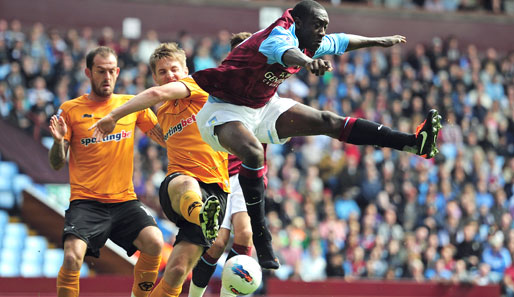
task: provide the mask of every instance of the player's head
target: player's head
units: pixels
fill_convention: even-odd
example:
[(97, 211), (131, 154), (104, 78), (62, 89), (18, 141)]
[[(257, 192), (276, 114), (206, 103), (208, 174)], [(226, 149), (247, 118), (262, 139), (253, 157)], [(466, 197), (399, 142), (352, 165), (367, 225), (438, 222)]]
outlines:
[(186, 65), (186, 55), (184, 50), (179, 47), (176, 43), (163, 43), (156, 49), (155, 49), (150, 58), (150, 67), (152, 72), (152, 76), (154, 80), (158, 85), (162, 85), (171, 82), (177, 81), (187, 76), (188, 74), (188, 69)]
[(299, 40), (299, 45), (300, 49), (307, 49), (314, 52), (319, 48), (322, 39), (325, 35), (329, 20), (328, 15), (324, 7), (316, 1), (308, 0), (304, 0), (295, 5), (291, 13), (294, 19), (296, 28), (295, 33)]
[(240, 33), (233, 34), (230, 41), (231, 46), (231, 50), (232, 50), (238, 45), (245, 40), (251, 36), (252, 34), (248, 32), (238, 32)]
[(113, 93), (117, 78), (119, 74), (120, 70), (117, 64), (117, 54), (112, 48), (101, 46), (90, 51), (86, 57), (86, 66), (85, 73), (91, 82), (91, 93), (103, 98), (108, 97)]

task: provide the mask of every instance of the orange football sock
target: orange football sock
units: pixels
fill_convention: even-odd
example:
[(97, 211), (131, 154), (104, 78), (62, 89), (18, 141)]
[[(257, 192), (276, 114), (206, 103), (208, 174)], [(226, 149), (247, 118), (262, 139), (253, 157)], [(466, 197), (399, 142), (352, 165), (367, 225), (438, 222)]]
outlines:
[(57, 297), (75, 297), (79, 296), (79, 281), (80, 271), (75, 271), (67, 270), (61, 266), (57, 279)]
[(168, 283), (167, 284), (163, 278), (158, 285), (155, 288), (150, 295), (150, 297), (178, 297), (180, 294), (182, 290), (182, 285), (178, 287), (172, 288)]
[(197, 225), (200, 225), (200, 221), (199, 216), (201, 209), (203, 205), (202, 198), (197, 192), (193, 191), (188, 191), (182, 195), (180, 199), (180, 211), (182, 216), (188, 221)]
[(155, 284), (157, 277), (160, 263), (161, 259), (161, 255), (156, 256), (152, 256), (141, 252), (134, 269), (134, 281), (132, 289), (133, 296), (138, 297), (147, 297), (150, 293)]

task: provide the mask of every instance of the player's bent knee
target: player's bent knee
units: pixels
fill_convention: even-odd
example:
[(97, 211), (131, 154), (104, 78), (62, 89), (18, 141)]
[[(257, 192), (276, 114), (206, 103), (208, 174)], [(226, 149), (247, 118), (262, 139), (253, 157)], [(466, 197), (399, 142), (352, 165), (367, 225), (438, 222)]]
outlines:
[(178, 189), (189, 189), (193, 188), (198, 187), (198, 183), (196, 179), (190, 176), (184, 175), (179, 175), (176, 177), (169, 183), (168, 188), (168, 192), (172, 191), (172, 192)]
[(170, 266), (168, 270), (172, 278), (179, 278), (183, 277), (187, 274), (189, 273), (189, 269), (185, 266), (187, 265), (181, 264), (183, 265), (175, 265), (171, 267)]
[(142, 252), (153, 256), (157, 256), (161, 254), (164, 243), (162, 236), (163, 235), (154, 235), (148, 238), (147, 241), (144, 245), (144, 250), (141, 250)]
[(208, 253), (211, 257), (216, 258), (220, 258), (223, 253), (226, 247), (227, 242), (223, 240), (218, 240), (220, 239), (219, 236), (210, 248)]
[(148, 226), (143, 229), (134, 243), (138, 248), (141, 252), (152, 256), (156, 256), (160, 255), (163, 247), (164, 243), (161, 231), (156, 227), (152, 226)]
[(75, 271), (80, 270), (81, 266), (82, 266), (83, 258), (77, 254), (73, 252), (69, 252), (71, 253), (67, 253), (64, 255), (63, 266), (65, 269)]
[(253, 233), (252, 232), (251, 227), (249, 228), (244, 228), (240, 230), (234, 234), (234, 242), (237, 244), (245, 246), (250, 246), (251, 241)]
[(340, 129), (342, 121), (344, 120), (344, 118), (332, 112), (328, 111), (321, 111), (320, 114), (323, 125), (326, 129), (325, 133), (338, 133)]
[(240, 151), (242, 152), (240, 156), (238, 156), (243, 162), (245, 164), (252, 166), (260, 166), (264, 161), (264, 150), (262, 144), (258, 142), (257, 143), (253, 142), (250, 142), (243, 144)]

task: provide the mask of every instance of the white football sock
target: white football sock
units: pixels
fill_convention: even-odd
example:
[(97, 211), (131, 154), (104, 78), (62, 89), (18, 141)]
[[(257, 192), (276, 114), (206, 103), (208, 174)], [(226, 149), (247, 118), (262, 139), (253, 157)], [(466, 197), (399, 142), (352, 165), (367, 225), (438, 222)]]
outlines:
[(205, 292), (207, 287), (202, 288), (195, 285), (193, 281), (191, 279), (190, 285), (188, 297), (202, 297)]

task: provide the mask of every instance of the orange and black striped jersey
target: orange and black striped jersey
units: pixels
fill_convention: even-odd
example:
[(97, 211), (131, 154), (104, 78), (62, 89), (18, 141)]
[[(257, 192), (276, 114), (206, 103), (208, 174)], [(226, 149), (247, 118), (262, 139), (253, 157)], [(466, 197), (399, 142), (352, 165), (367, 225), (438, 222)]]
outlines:
[(103, 102), (96, 102), (88, 99), (87, 94), (63, 103), (60, 108), (59, 113), (64, 119), (67, 125), (67, 132), (64, 138), (69, 142), (69, 165), (71, 192), (70, 200), (83, 199), (95, 200), (104, 203), (114, 203), (137, 199), (134, 189), (132, 178), (133, 168), (134, 134), (136, 124), (144, 133), (157, 125), (157, 119), (154, 113), (149, 109), (130, 114), (120, 119), (112, 133), (102, 139), (92, 138), (93, 130), (87, 131), (91, 126), (115, 108), (122, 105), (133, 97), (133, 95), (119, 95), (113, 94), (110, 99)]
[(203, 141), (198, 129), (196, 119), (196, 115), (208, 99), (208, 94), (199, 87), (191, 77), (180, 80), (190, 91), (190, 96), (186, 98), (167, 101), (158, 109), (157, 116), (160, 126), (162, 127), (167, 148), (168, 164), (167, 174), (178, 172), (191, 176), (205, 183), (218, 183), (226, 193), (230, 192), (228, 170), (228, 155), (223, 152), (216, 152), (209, 145)]

